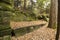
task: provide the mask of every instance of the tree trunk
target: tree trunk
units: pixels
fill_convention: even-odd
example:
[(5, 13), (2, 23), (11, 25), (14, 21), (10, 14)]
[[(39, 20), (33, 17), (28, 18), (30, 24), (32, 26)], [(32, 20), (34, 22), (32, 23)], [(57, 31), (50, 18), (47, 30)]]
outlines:
[(60, 0), (58, 0), (58, 24), (57, 29), (56, 40), (60, 40)]
[(33, 7), (33, 0), (31, 0), (31, 11)]
[(26, 9), (26, 0), (24, 0), (24, 9)]
[(57, 24), (57, 0), (51, 0), (51, 5), (50, 14), (50, 18), (48, 27), (51, 28), (56, 28)]
[[(59, 33), (60, 29), (60, 22), (58, 21), (57, 31), (56, 36), (56, 40), (60, 40), (60, 31)], [(58, 18), (58, 20), (59, 20), (59, 19)]]

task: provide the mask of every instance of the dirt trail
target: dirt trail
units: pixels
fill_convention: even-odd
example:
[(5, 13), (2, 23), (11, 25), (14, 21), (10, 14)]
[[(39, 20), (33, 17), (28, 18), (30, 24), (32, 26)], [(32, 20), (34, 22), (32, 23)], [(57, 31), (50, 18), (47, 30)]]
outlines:
[(18, 26), (26, 26), (39, 24), (44, 23), (46, 23), (46, 25), (42, 27), (38, 28), (40, 29), (35, 30), (32, 32), (26, 34), (22, 36), (18, 36), (12, 37), (12, 39), (10, 40), (55, 40), (56, 30), (48, 28), (47, 27), (48, 23), (44, 21), (39, 20), (41, 21), (37, 21), (25, 22), (12, 22), (11, 25), (12, 28), (16, 28)]
[[(35, 30), (32, 32), (26, 34), (22, 36), (18, 36), (12, 37), (12, 40), (55, 40), (56, 30), (48, 28), (47, 29), (48, 22), (45, 26), (38, 28), (40, 29)], [(41, 22), (42, 23), (41, 21), (37, 21), (39, 22), (35, 22), (37, 23)], [(26, 25), (29, 25), (27, 22)], [(23, 25), (23, 22), (22, 23)], [(32, 22), (32, 24), (33, 24), (33, 23)], [(18, 25), (19, 25), (19, 24), (18, 23)]]
[[(35, 32), (27, 33), (26, 35), (22, 36), (18, 36), (17, 38), (17, 36), (15, 37), (19, 40), (55, 40), (55, 37), (56, 31), (52, 29), (48, 28), (38, 28), (40, 29), (33, 31)], [(17, 40), (14, 38), (12, 38), (12, 40)]]
[(28, 21), (18, 22), (10, 22), (11, 28), (14, 29), (20, 28), (23, 27), (27, 27), (32, 25), (36, 25), (45, 24), (48, 22), (41, 20), (37, 21), (32, 21), (26, 22)]

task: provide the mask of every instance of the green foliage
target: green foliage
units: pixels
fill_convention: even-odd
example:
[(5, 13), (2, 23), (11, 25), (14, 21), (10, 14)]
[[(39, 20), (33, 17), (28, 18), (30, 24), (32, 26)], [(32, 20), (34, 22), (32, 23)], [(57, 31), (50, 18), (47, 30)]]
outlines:
[(12, 13), (9, 11), (0, 11), (0, 23), (3, 24), (8, 24), (9, 26), (10, 18), (10, 17)]
[(13, 0), (1, 0), (0, 3), (0, 10), (2, 10), (7, 11), (5, 10), (9, 11), (7, 10), (13, 10)]
[(57, 29), (57, 24), (55, 23), (54, 22), (53, 29)]
[(43, 15), (39, 14), (40, 15), (33, 13), (27, 13), (16, 11), (12, 13), (10, 18), (12, 19), (10, 20), (17, 21), (30, 21), (43, 19), (43, 20), (48, 21), (49, 17), (49, 15), (47, 14), (41, 14)]
[(5, 36), (3, 36), (3, 40), (11, 40), (11, 36), (9, 35)]
[(4, 37), (0, 37), (0, 40), (4, 39), (2, 38)]
[[(49, 4), (47, 8), (44, 8), (44, 7), (46, 3), (46, 2), (50, 2), (47, 0), (37, 0), (37, 3), (33, 3), (33, 7), (31, 8), (34, 8), (29, 10), (29, 9), (26, 9), (26, 11), (23, 9), (21, 9), (22, 8), (24, 7), (20, 7), (20, 9), (16, 7), (17, 8), (13, 11), (15, 12), (12, 12), (11, 20), (16, 21), (30, 21), (43, 19), (47, 21), (47, 17), (49, 16), (42, 15), (40, 15), (45, 13), (46, 14), (47, 13), (48, 14), (50, 13), (45, 11), (48, 10), (49, 10), (50, 5)], [(29, 5), (30, 8), (32, 5), (27, 4)], [(26, 7), (28, 8), (28, 6)], [(21, 10), (22, 10), (21, 12), (20, 10)], [(23, 2), (24, 2), (24, 1), (23, 0)], [(19, 4), (19, 3), (18, 2), (18, 4)], [(31, 12), (28, 12), (29, 11)]]
[(11, 40), (11, 36), (9, 35), (5, 35), (7, 36), (0, 37), (0, 40)]
[(0, 11), (0, 36), (9, 35), (11, 34), (11, 30), (10, 23), (10, 12), (6, 11)]
[(15, 28), (14, 32), (16, 36), (21, 36), (26, 34), (27, 33), (33, 32), (35, 30), (41, 27), (38, 25), (36, 25), (32, 26), (34, 25), (31, 26), (22, 28), (16, 29)]
[(41, 14), (43, 15), (37, 16), (38, 20), (42, 19), (46, 21), (49, 21), (49, 16), (46, 14)]
[(27, 31), (26, 28), (22, 28), (14, 30), (14, 32), (16, 36), (20, 36), (26, 34)]
[[(35, 14), (31, 13), (28, 13), (20, 12), (14, 11), (16, 12), (12, 13), (11, 20), (16, 21), (30, 21), (35, 20)], [(33, 15), (34, 15), (34, 16), (33, 17)]]
[(0, 37), (8, 35), (11, 35), (11, 29), (7, 29), (3, 30), (0, 30)]
[(0, 10), (6, 10), (4, 11), (8, 10), (12, 10), (14, 8), (9, 5), (4, 3), (0, 3), (0, 8), (1, 6)]
[[(24, 12), (24, 10), (22, 12), (20, 10), (13, 9), (14, 6), (13, 4), (14, 4), (13, 0), (8, 0), (8, 1), (7, 0), (2, 0), (2, 1), (0, 1), (0, 6), (1, 8), (0, 8), (0, 11), (4, 10), (3, 11), (6, 11), (7, 10), (8, 12), (2, 12), (2, 13), (0, 12), (2, 16), (3, 15), (4, 18), (3, 19), (1, 19), (2, 17), (0, 19), (1, 23), (3, 19), (7, 19), (8, 20), (10, 19), (14, 21), (33, 21), (33, 20), (38, 20), (41, 19), (41, 18), (45, 20), (47, 20), (47, 17), (43, 15), (40, 15), (41, 12), (39, 13), (37, 11), (40, 11), (36, 9), (38, 7), (36, 6), (36, 8), (33, 7), (33, 9), (32, 10), (29, 10), (29, 11), (31, 11), (31, 12), (27, 12), (28, 11)], [(46, 0), (37, 0), (37, 4), (39, 7), (40, 10), (43, 9), (43, 7), (45, 5), (46, 2)], [(9, 18), (4, 17), (4, 15), (8, 15), (8, 16), (11, 16)], [(42, 12), (44, 14), (45, 11), (45, 8), (44, 11)], [(34, 6), (36, 3), (34, 3)], [(47, 8), (47, 10), (49, 9)], [(17, 8), (17, 9), (19, 9)], [(9, 11), (11, 11), (9, 12)], [(28, 9), (27, 9), (28, 10)]]
[(10, 25), (5, 25), (1, 24), (3, 25), (0, 24), (0, 31), (7, 29), (10, 29)]

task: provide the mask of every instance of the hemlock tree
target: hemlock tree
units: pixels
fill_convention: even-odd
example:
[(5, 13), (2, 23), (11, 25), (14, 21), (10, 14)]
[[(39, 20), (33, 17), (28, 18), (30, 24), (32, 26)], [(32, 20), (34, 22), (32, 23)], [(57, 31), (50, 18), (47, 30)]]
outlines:
[(50, 15), (49, 23), (48, 27), (51, 28), (56, 28), (57, 26), (57, 11), (58, 7), (57, 3), (58, 5), (57, 0), (51, 0), (51, 4)]

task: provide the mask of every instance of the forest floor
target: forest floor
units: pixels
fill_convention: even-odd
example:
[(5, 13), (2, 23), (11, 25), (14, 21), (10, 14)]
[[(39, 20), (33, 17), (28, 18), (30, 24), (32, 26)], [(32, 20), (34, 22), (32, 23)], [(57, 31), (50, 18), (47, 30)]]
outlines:
[(12, 40), (55, 40), (56, 30), (55, 29), (47, 28), (48, 23), (42, 27), (38, 28), (40, 29), (35, 30), (32, 32), (26, 34), (22, 36), (16, 36), (12, 37)]

